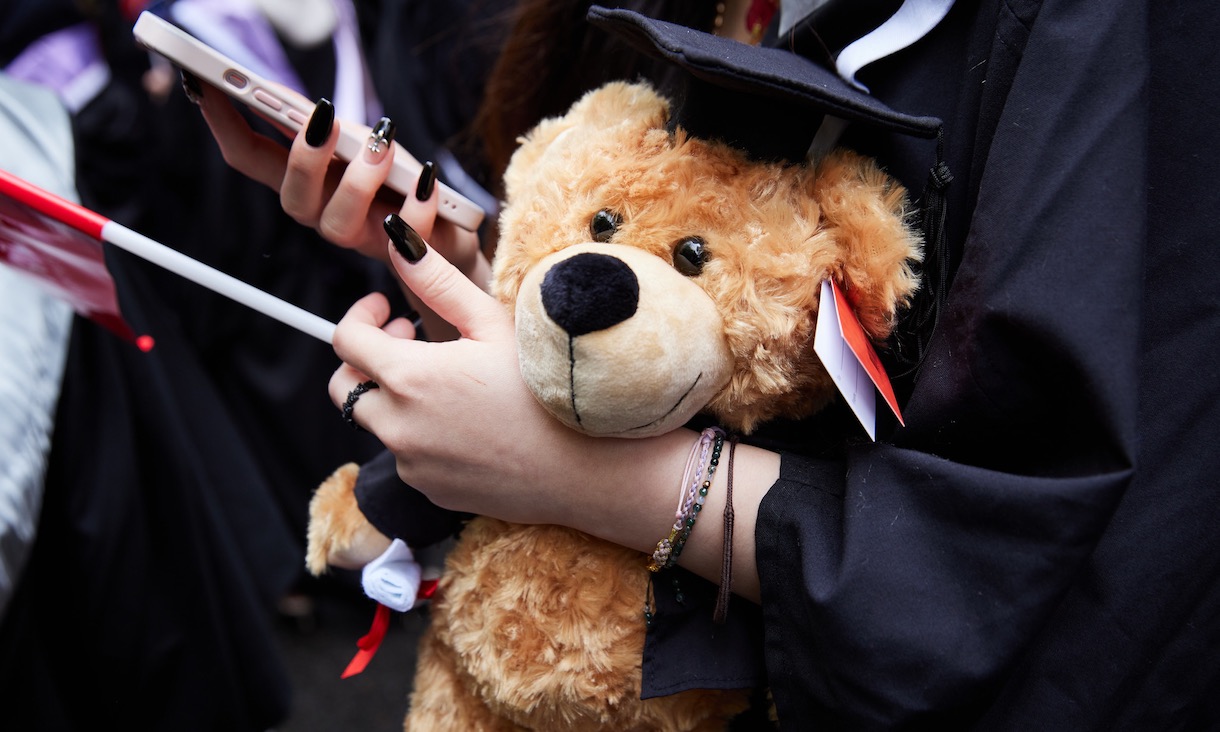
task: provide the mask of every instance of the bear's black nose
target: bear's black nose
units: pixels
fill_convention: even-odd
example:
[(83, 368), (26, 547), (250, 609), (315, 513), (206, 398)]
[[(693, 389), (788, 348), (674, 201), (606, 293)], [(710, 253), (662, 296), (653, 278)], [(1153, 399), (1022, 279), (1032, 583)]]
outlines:
[(557, 264), (546, 273), (541, 287), (542, 302), (548, 315), (573, 337), (609, 328), (630, 318), (638, 308), (639, 284), (634, 273), (628, 265), (616, 257), (597, 253), (579, 253)]

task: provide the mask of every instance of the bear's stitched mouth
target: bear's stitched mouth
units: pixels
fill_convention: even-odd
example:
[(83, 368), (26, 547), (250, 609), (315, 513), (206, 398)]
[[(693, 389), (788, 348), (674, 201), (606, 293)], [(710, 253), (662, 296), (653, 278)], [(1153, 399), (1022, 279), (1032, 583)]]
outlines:
[[(584, 425), (576, 401), (576, 395), (575, 372), (576, 368), (575, 345), (575, 337), (569, 335), (569, 392), (572, 415), (578, 425)], [(704, 375), (702, 370), (694, 379), (688, 388), (666, 412), (650, 422), (624, 430), (625, 434), (650, 428), (665, 419), (677, 410), (694, 390)]]
[(683, 394), (667, 412), (651, 422), (635, 427), (631, 428), (626, 432), (631, 432), (650, 428), (666, 418), (680, 407), (687, 397), (695, 388), (703, 376), (701, 371), (695, 378), (693, 382)]

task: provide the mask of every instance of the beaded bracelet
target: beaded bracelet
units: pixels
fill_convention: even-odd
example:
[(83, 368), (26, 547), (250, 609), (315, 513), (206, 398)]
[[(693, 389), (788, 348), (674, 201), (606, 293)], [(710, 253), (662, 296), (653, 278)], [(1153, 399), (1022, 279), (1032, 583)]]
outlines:
[(693, 529), (696, 519), (700, 513), (704, 503), (720, 460), (721, 453), (725, 439), (725, 434), (721, 431), (717, 430), (711, 456), (706, 471), (706, 477), (698, 488), (698, 495), (695, 499), (691, 512), (684, 515), (683, 528), (672, 549), (667, 568), (675, 565)]
[(706, 429), (692, 447), (681, 480), (674, 524), (667, 537), (658, 542), (649, 565), (650, 571), (657, 572), (668, 564), (673, 545), (684, 523), (684, 517), (690, 510), (703, 468), (707, 460), (709, 450), (715, 435)]
[(647, 567), (652, 573), (675, 566), (704, 503), (719, 461), (725, 438), (724, 430), (713, 427), (704, 430), (691, 450), (683, 476), (674, 522), (668, 535), (657, 544)]

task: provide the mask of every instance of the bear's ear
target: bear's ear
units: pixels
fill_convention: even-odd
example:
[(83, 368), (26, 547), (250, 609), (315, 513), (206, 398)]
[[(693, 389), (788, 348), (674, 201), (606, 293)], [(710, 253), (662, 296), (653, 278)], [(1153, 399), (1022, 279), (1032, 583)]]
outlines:
[(605, 138), (624, 139), (651, 129), (664, 128), (668, 118), (670, 104), (646, 83), (611, 82), (587, 93), (562, 116), (543, 120), (532, 130), (519, 140), (520, 145), (513, 155), (504, 177), (505, 188), (508, 199), (512, 200), (513, 194), (538, 166), (543, 156), (557, 153), (571, 144), (583, 144), (590, 134)]
[(865, 330), (876, 341), (884, 340), (892, 331), (899, 312), (909, 304), (919, 284), (919, 278), (914, 269), (922, 259), (922, 239), (911, 224), (906, 190), (870, 159), (840, 148), (819, 161), (816, 177), (816, 197), (820, 206), (823, 225), (840, 247), (838, 268), (834, 273)]

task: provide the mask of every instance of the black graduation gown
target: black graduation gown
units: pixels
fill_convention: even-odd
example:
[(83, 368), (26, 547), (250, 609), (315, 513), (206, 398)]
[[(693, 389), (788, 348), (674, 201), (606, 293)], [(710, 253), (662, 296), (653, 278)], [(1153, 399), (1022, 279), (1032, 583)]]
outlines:
[[(1208, 439), (1220, 417), (1215, 336), (1220, 330), (1220, 298), (1214, 285), (1214, 134), (1220, 115), (1212, 85), (1220, 78), (1220, 60), (1211, 45), (1218, 13), (1207, 4), (1031, 0), (957, 4), (943, 24), (918, 45), (864, 70), (859, 77), (892, 107), (945, 119), (945, 155), (956, 178), (950, 189), (948, 239), (957, 271), (929, 354), (913, 383), (903, 383), (905, 425), (875, 443), (849, 438), (836, 458), (784, 454), (781, 478), (763, 500), (756, 531), (769, 682), (784, 729), (1091, 730), (1213, 729), (1220, 725), (1220, 540), (1215, 533), (1220, 456)], [(857, 134), (844, 141), (875, 155), (918, 194), (935, 149), (923, 142)]]
[(0, 684), (5, 690), (5, 725), (24, 730), (74, 730), (108, 723), (144, 730), (265, 730), (282, 721), (288, 712), (291, 691), (271, 626), (271, 605), (294, 580), (301, 564), (298, 538), (287, 523), (255, 454), (251, 453), (217, 389), (129, 256), (113, 250), (109, 259), (126, 317), (141, 332), (157, 333), (157, 346), (147, 355), (90, 321), (77, 318), (73, 327), (36, 538), (29, 561), (0, 630)]

